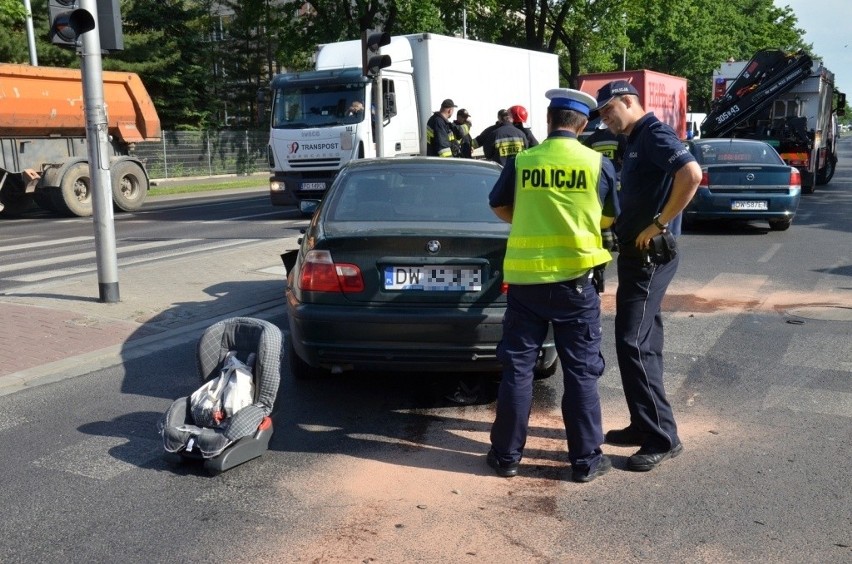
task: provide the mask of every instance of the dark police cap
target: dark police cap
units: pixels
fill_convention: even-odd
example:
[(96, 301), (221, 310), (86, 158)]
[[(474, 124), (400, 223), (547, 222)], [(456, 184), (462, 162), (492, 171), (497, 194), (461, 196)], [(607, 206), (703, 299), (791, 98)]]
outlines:
[(639, 94), (635, 87), (627, 81), (623, 80), (616, 80), (605, 85), (597, 91), (597, 105), (593, 110), (600, 110), (616, 97), (624, 95), (634, 95), (638, 96)]
[(457, 112), (457, 117), (460, 119), (465, 119), (471, 117), (467, 110), (465, 109), (459, 109)]
[(453, 101), (452, 99), (446, 99), (442, 102), (441, 107), (441, 109), (443, 109), (451, 107), (457, 107)]
[(594, 109), (596, 103), (595, 98), (590, 95), (578, 90), (562, 88), (549, 89), (544, 95), (550, 100), (549, 108), (574, 110), (586, 116)]

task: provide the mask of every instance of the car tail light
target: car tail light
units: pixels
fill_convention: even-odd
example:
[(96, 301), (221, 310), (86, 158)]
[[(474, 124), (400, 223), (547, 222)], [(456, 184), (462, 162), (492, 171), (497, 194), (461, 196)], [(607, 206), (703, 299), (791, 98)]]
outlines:
[(790, 179), (790, 185), (800, 187), (801, 185), (801, 174), (799, 170), (795, 168), (791, 168)]
[(709, 178), (709, 174), (707, 170), (703, 170), (702, 173), (702, 177), (700, 183), (698, 187), (701, 188), (708, 188), (710, 184)]
[(508, 283), (504, 282), (502, 282), (501, 287), (501, 293), (505, 295), (506, 294), (508, 293), (509, 285)]
[(311, 250), (306, 254), (300, 277), (299, 286), (304, 291), (353, 293), (364, 291), (363, 277), (358, 266), (346, 263), (334, 263), (330, 252), (322, 250)]

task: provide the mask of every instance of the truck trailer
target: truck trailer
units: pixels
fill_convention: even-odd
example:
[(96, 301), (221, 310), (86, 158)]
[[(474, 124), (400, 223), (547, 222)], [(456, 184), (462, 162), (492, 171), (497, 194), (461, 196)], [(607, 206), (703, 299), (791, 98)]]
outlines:
[(578, 89), (595, 97), (599, 89), (609, 82), (616, 80), (626, 80), (638, 90), (640, 102), (645, 110), (653, 113), (661, 121), (672, 127), (680, 139), (687, 139), (687, 79), (645, 69), (637, 70), (587, 74), (578, 76)]
[[(0, 64), (0, 203), (2, 215), (16, 215), (29, 208), (34, 202), (42, 208), (64, 215), (85, 217), (92, 215), (92, 185), (90, 180), (81, 71), (73, 69), (7, 64)], [(134, 211), (141, 207), (147, 195), (149, 179), (143, 162), (132, 155), (135, 142), (157, 140), (161, 137), (160, 122), (151, 99), (137, 75), (123, 72), (103, 72), (103, 91), (108, 123), (112, 199), (118, 211)]]
[[(528, 110), (530, 126), (538, 139), (546, 138), (546, 90), (559, 87), (558, 58), (552, 54), (426, 33), (392, 37), (380, 53), (390, 56), (392, 64), (381, 71), (382, 156), (426, 155), (425, 123), (440, 107), (442, 100), (449, 98), (471, 115), (473, 136), (496, 121), (498, 110), (521, 104)], [(374, 116), (376, 81), (363, 75), (361, 41), (354, 40), (318, 46), (314, 71), (279, 74), (272, 81), (272, 115), (268, 153), (271, 170), (270, 194), (273, 205), (291, 205), (305, 199), (318, 199), (328, 188), (340, 169), (352, 159), (377, 157)], [(358, 102), (365, 112), (349, 112), (353, 102)]]
[(702, 137), (737, 137), (763, 140), (774, 147), (788, 164), (800, 169), (802, 192), (812, 193), (817, 185), (827, 184), (833, 177), (837, 162), (837, 117), (845, 114), (845, 95), (835, 89), (833, 73), (803, 51), (788, 53), (780, 50), (769, 49), (759, 51), (748, 61), (724, 62), (713, 74), (713, 100), (710, 111), (702, 126)]

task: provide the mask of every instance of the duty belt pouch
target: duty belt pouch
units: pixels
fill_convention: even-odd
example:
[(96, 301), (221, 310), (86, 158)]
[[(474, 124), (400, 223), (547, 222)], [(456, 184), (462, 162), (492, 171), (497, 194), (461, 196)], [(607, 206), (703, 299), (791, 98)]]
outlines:
[(647, 259), (650, 263), (658, 265), (663, 265), (668, 263), (676, 257), (677, 253), (677, 249), (676, 240), (672, 234), (666, 231), (652, 238), (651, 238), (647, 253)]

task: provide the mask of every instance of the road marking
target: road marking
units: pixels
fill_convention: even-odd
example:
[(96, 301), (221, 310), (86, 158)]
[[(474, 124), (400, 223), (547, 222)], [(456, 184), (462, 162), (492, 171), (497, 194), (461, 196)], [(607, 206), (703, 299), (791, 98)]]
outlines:
[[(141, 257), (118, 259), (118, 267), (125, 267), (141, 263), (173, 258), (203, 251), (219, 249), (261, 241), (260, 239), (238, 239), (208, 244), (197, 245), (189, 249), (173, 252), (161, 253), (154, 256), (149, 255)], [(44, 280), (93, 272), (97, 271), (97, 264), (92, 265), (45, 271), (25, 275), (4, 277), (3, 280), (14, 282), (36, 282)], [(149, 248), (153, 246), (162, 246), (163, 240), (154, 244), (148, 243), (141, 245), (123, 247), (119, 250), (138, 249), (142, 247)], [(189, 239), (185, 240), (170, 240), (169, 242), (181, 242), (204, 241), (203, 239)], [(93, 258), (97, 255), (93, 252), (84, 254), (81, 256)], [(22, 268), (22, 264), (29, 266), (30, 262), (15, 265), (15, 270)], [(0, 273), (5, 269), (0, 268)], [(47, 262), (55, 262), (55, 259)]]
[(771, 245), (769, 249), (759, 258), (757, 262), (761, 263), (765, 263), (770, 261), (773, 257), (782, 247), (782, 245), (778, 243)]
[(94, 241), (94, 236), (82, 236), (78, 237), (37, 242), (14, 245), (4, 245), (3, 252), (7, 252), (24, 249), (31, 249), (50, 246), (59, 246), (65, 244), (77, 243), (81, 241)]
[[(95, 257), (97, 253), (93, 250), (87, 252), (48, 258), (24, 262), (19, 262), (9, 266), (4, 267), (0, 267), (0, 273), (15, 271), (31, 268), (36, 268), (44, 266), (56, 264), (61, 261), (66, 263)], [(117, 246), (117, 252), (125, 252), (141, 250), (152, 248), (161, 247), (165, 244), (190, 243), (205, 240), (203, 239), (180, 239), (182, 240), (152, 241), (131, 245), (125, 245)]]
[(846, 332), (842, 330), (835, 334), (822, 333), (798, 335), (790, 341), (782, 360), (784, 365), (823, 370), (833, 370), (847, 372), (852, 372), (852, 342)]

